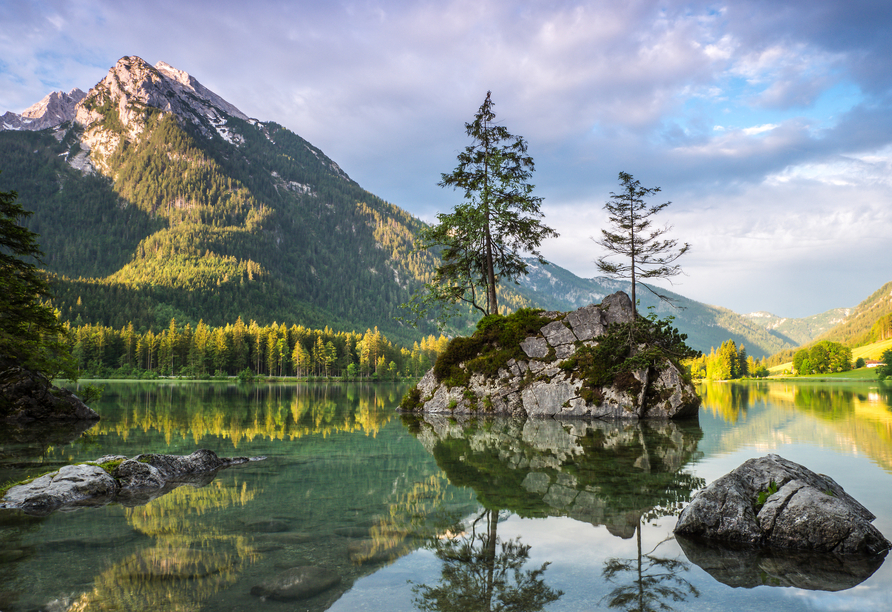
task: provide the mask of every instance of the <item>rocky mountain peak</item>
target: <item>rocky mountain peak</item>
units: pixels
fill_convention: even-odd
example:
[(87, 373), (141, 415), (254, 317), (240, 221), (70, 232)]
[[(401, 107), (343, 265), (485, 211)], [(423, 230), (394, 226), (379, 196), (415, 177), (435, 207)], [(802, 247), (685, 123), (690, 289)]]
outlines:
[(12, 112), (5, 113), (0, 119), (0, 129), (36, 131), (56, 126), (74, 118), (77, 104), (87, 95), (77, 87), (67, 93), (60, 91), (50, 93), (41, 100), (23, 111), (20, 115)]
[[(199, 83), (194, 77), (163, 62), (153, 66), (138, 56), (125, 56), (119, 60), (102, 81), (93, 87), (77, 107), (75, 121), (85, 128), (81, 143), (91, 151), (91, 159), (100, 169), (104, 169), (104, 161), (117, 147), (121, 139), (134, 140), (145, 128), (148, 107), (176, 115), (181, 121), (195, 125), (201, 133), (210, 138), (216, 132), (229, 140), (229, 132), (225, 126), (227, 115), (247, 120), (247, 115)], [(112, 123), (124, 128), (115, 130), (108, 129), (110, 114), (117, 114)]]

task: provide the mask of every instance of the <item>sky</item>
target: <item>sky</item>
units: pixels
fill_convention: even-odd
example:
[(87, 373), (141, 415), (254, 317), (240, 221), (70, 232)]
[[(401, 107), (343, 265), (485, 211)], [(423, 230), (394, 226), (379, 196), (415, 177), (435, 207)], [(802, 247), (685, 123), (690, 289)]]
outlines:
[(803, 317), (839, 307), (853, 307), (892, 278), (892, 44), (892, 9), (887, 0), (600, 1), (590, 2), (485, 0), (387, 1), (288, 0), (210, 1), (0, 0), (0, 112), (20, 112), (54, 90), (89, 89), (123, 56), (136, 55), (153, 64), (162, 60), (188, 73), (251, 117), (282, 124), (317, 146), (367, 190), (429, 222), (461, 201), (461, 193), (437, 187), (442, 175), (455, 169), (457, 154), (471, 143), (464, 129), (491, 90), (498, 122), (526, 140), (536, 168), (533, 178), (546, 223), (561, 235), (542, 244), (543, 257), (583, 277), (598, 276), (595, 259), (607, 253), (592, 240), (609, 228), (604, 204), (619, 187), (618, 173), (629, 172), (645, 187), (661, 187), (651, 204), (672, 203), (655, 217), (655, 224), (672, 226), (668, 236), (692, 247), (678, 262), (685, 272), (666, 286), (687, 297), (740, 312), (767, 311), (783, 317)]

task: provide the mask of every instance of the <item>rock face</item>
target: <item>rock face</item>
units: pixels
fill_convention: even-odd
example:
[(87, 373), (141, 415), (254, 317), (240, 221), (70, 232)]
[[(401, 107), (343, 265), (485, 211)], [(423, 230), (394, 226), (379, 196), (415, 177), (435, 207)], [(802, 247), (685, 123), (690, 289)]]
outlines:
[(433, 369), (427, 372), (414, 391), (418, 404), (407, 409), (418, 412), (456, 414), (481, 413), (521, 416), (586, 417), (606, 419), (673, 418), (696, 417), (700, 401), (692, 384), (685, 381), (676, 367), (667, 361), (660, 369), (651, 368), (630, 372), (619, 382), (599, 388), (593, 396), (583, 392), (583, 376), (560, 365), (567, 359), (575, 356), (581, 347), (593, 347), (614, 324), (633, 322), (635, 314), (629, 297), (622, 291), (605, 298), (600, 305), (590, 305), (570, 313), (546, 312), (540, 316), (552, 320), (519, 344), (526, 359), (509, 359), (495, 377), (472, 373), (469, 385), (450, 387), (438, 380)]
[(52, 385), (48, 379), (41, 374), (19, 367), (9, 367), (0, 373), (0, 422), (19, 423), (58, 420), (65, 421), (88, 420), (98, 420), (100, 416), (70, 391)]
[[(219, 469), (263, 458), (240, 458), (221, 459), (212, 451), (203, 449), (186, 456), (147, 454), (128, 459), (122, 456), (104, 456), (91, 463), (66, 466), (56, 472), (42, 476), (29, 483), (11, 487), (0, 502), (0, 508), (19, 509), (28, 514), (42, 516), (56, 511), (86, 506), (99, 506), (114, 502), (129, 506), (141, 505), (184, 484), (202, 486), (211, 481)], [(110, 474), (99, 465), (114, 461), (121, 462)]]
[(875, 516), (850, 496), (831, 478), (817, 474), (800, 465), (772, 454), (762, 458), (751, 459), (699, 492), (681, 514), (675, 528), (675, 534), (736, 544), (755, 545), (840, 554), (878, 554), (888, 550), (892, 545), (871, 523)]
[(57, 126), (62, 123), (73, 119), (76, 112), (76, 106), (87, 95), (77, 87), (67, 93), (59, 91), (50, 93), (39, 102), (24, 110), (21, 115), (11, 112), (6, 113), (0, 117), (0, 129), (35, 131)]

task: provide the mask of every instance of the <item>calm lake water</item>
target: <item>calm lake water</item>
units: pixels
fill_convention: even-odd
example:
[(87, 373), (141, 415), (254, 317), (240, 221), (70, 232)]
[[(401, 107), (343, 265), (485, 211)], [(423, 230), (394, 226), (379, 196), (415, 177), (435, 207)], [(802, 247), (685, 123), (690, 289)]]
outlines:
[[(866, 383), (704, 384), (699, 422), (626, 424), (579, 421), (488, 419), (459, 420), (402, 418), (394, 412), (405, 385), (320, 384), (241, 386), (218, 383), (111, 383), (96, 405), (103, 419), (84, 434), (61, 431), (3, 436), (0, 446), (0, 482), (108, 454), (187, 453), (206, 447), (224, 457), (265, 455), (268, 459), (223, 470), (205, 487), (184, 486), (143, 506), (90, 508), (38, 518), (0, 510), (0, 611), (69, 610), (336, 610), (557, 610), (737, 610), (892, 610), (892, 562), (842, 564), (831, 558), (759, 557), (679, 542), (671, 534), (679, 510), (698, 489), (752, 457), (774, 452), (833, 478), (878, 516), (874, 524), (892, 538), (892, 388)], [(340, 582), (310, 599), (283, 602), (250, 594), (275, 577), (299, 566), (323, 568)]]

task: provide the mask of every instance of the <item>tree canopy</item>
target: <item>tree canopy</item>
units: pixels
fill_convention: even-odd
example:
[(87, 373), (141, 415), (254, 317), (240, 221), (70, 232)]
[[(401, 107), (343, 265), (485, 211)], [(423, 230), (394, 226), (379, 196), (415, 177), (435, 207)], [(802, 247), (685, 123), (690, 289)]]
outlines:
[(51, 378), (64, 368), (71, 375), (70, 355), (59, 337), (65, 331), (52, 309), (41, 301), (49, 299), (50, 295), (47, 281), (36, 265), (42, 256), (37, 240), (37, 235), (23, 226), (21, 221), (31, 215), (17, 201), (16, 191), (0, 192), (0, 300), (0, 370), (20, 366), (41, 372)]
[(619, 179), (622, 190), (618, 193), (612, 192), (604, 207), (608, 212), (613, 231), (602, 229), (602, 238), (594, 241), (612, 253), (627, 258), (629, 263), (608, 261), (608, 255), (595, 260), (599, 270), (611, 278), (630, 279), (632, 284), (631, 295), (633, 305), (637, 310), (636, 285), (640, 284), (664, 301), (671, 302), (669, 297), (656, 291), (640, 280), (653, 278), (660, 279), (670, 278), (681, 273), (680, 266), (673, 263), (690, 249), (688, 242), (676, 250), (678, 240), (661, 238), (672, 226), (651, 229), (652, 217), (668, 206), (671, 202), (650, 206), (644, 199), (662, 191), (659, 187), (645, 189), (630, 173), (620, 172)]
[(418, 244), (420, 249), (440, 248), (442, 260), (432, 279), (409, 305), (419, 317), (436, 304), (445, 308), (441, 319), (446, 319), (458, 304), (465, 303), (485, 314), (499, 314), (497, 286), (500, 280), (515, 280), (528, 271), (521, 254), (530, 254), (545, 263), (538, 249), (544, 239), (559, 235), (541, 221), (541, 197), (533, 195), (534, 186), (528, 182), (534, 170), (534, 161), (523, 138), (511, 134), (506, 127), (496, 124), (491, 92), (487, 92), (486, 98), (471, 122), (465, 124), (467, 134), (473, 141), (458, 156), (458, 165), (452, 172), (443, 174), (439, 186), (463, 191), (464, 200), (449, 213), (437, 214), (438, 224), (421, 230)]

